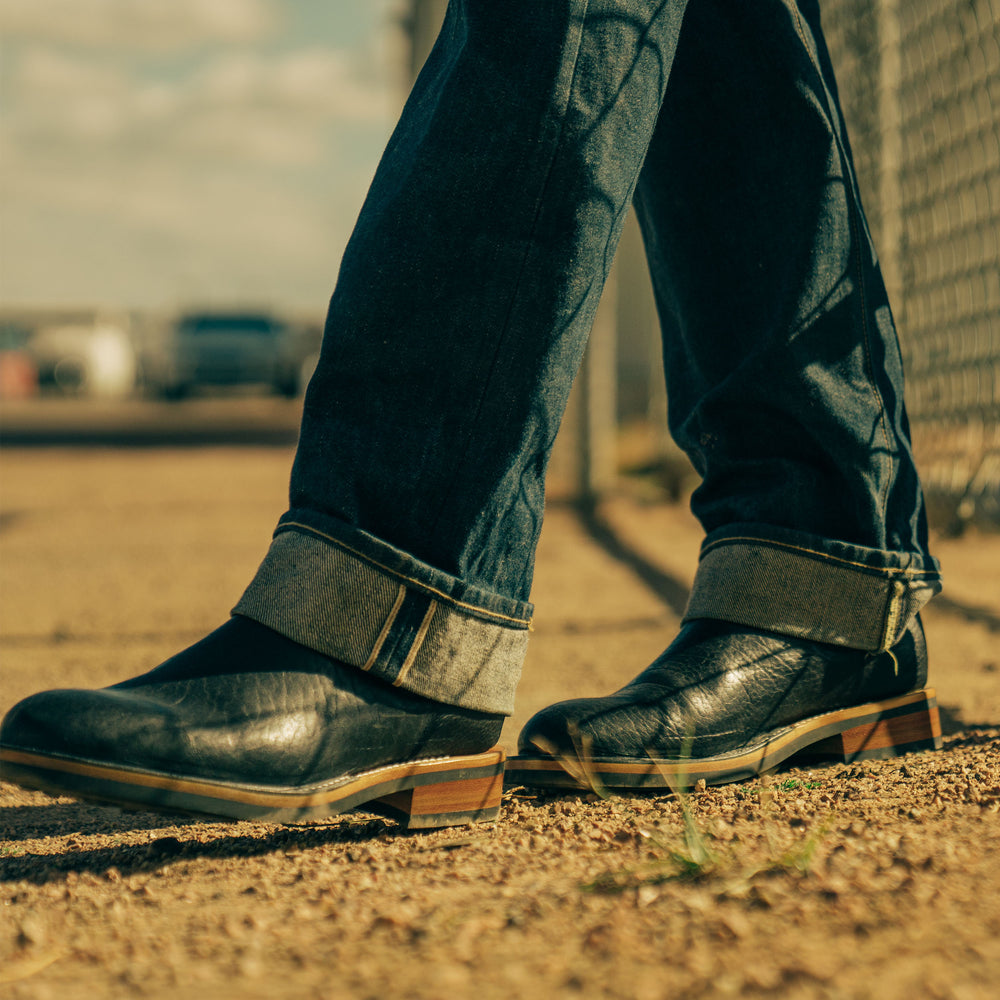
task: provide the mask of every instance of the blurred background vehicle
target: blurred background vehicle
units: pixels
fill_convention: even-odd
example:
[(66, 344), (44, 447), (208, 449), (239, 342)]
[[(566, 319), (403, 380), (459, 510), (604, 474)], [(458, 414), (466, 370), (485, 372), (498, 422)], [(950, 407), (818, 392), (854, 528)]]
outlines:
[(0, 321), (0, 400), (28, 398), (37, 394), (38, 388), (38, 374), (34, 360), (26, 347), (30, 337), (30, 330), (17, 324)]
[(122, 398), (132, 395), (136, 388), (139, 370), (138, 362), (129, 331), (122, 325), (97, 319), (91, 323), (70, 323), (41, 326), (32, 332), (26, 342), (26, 351), (36, 366), (38, 384), (41, 389), (55, 389), (69, 395), (82, 395), (105, 398)]
[(180, 399), (194, 392), (225, 387), (256, 386), (290, 398), (303, 392), (318, 359), (321, 331), (304, 324), (291, 322), (265, 311), (232, 310), (228, 311), (191, 311), (182, 313), (167, 323), (162, 335), (150, 341), (143, 363), (146, 390), (168, 399)]

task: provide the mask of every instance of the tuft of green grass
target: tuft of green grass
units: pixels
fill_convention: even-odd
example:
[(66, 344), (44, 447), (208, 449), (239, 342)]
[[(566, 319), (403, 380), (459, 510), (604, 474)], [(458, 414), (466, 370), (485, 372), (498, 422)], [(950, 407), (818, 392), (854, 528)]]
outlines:
[[(706, 877), (716, 870), (719, 858), (711, 846), (709, 838), (701, 829), (692, 810), (688, 790), (691, 784), (687, 779), (687, 768), (681, 763), (676, 777), (661, 768), (661, 774), (678, 802), (684, 825), (683, 846), (669, 844), (654, 831), (641, 829), (640, 834), (665, 856), (663, 860), (656, 860), (642, 866), (606, 872), (593, 881), (582, 886), (583, 890), (606, 893), (620, 891), (633, 886), (655, 884), (679, 878), (698, 879)], [(688, 734), (682, 746), (681, 761), (690, 760), (693, 734)]]
[(603, 783), (592, 767), (590, 751), (592, 739), (579, 731), (579, 727), (571, 723), (569, 727), (569, 734), (573, 744), (574, 756), (570, 756), (553, 743), (537, 737), (535, 741), (539, 749), (558, 759), (565, 770), (582, 786), (587, 788), (600, 799), (605, 800), (611, 798), (611, 793)]
[(802, 789), (810, 790), (822, 787), (823, 781), (800, 781), (799, 779), (789, 778), (779, 784), (778, 788), (783, 791), (792, 791)]
[[(670, 855), (673, 861), (692, 877), (704, 875), (711, 871), (717, 863), (717, 856), (711, 848), (707, 837), (698, 825), (692, 811), (688, 791), (690, 784), (687, 780), (686, 768), (682, 763), (677, 781), (665, 770), (661, 769), (661, 773), (679, 803), (684, 824), (684, 850), (671, 850)], [(682, 761), (690, 761), (693, 742), (693, 733), (689, 733), (685, 738), (680, 755)]]
[(639, 865), (607, 870), (592, 881), (580, 886), (583, 891), (605, 894), (611, 894), (646, 885), (655, 885), (670, 881), (683, 880), (693, 881), (709, 876), (716, 868), (717, 856), (709, 847), (701, 831), (693, 823), (694, 837), (688, 840), (689, 829), (685, 831), (685, 845), (679, 848), (661, 836), (659, 831), (643, 828), (639, 830), (640, 836), (647, 840), (663, 856)]
[[(767, 846), (767, 857), (763, 864), (748, 868), (740, 866), (731, 852), (724, 859), (713, 846), (709, 835), (701, 829), (692, 809), (687, 778), (688, 770), (681, 764), (676, 777), (662, 770), (663, 777), (677, 800), (683, 821), (683, 845), (668, 842), (657, 832), (646, 830), (639, 831), (663, 857), (641, 865), (604, 872), (593, 881), (582, 886), (585, 891), (608, 893), (679, 879), (700, 880), (717, 874), (736, 884), (749, 885), (758, 875), (780, 872), (795, 872), (801, 875), (809, 875), (818, 848), (830, 826), (830, 819), (813, 830), (804, 842), (787, 850), (780, 850), (775, 842), (767, 813), (773, 808), (776, 791), (787, 792), (822, 787), (823, 781), (801, 781), (792, 777), (774, 785), (766, 774), (758, 787), (738, 790), (740, 798), (757, 796), (765, 814), (761, 821), (761, 827)], [(683, 744), (681, 761), (689, 760), (693, 736), (689, 735)]]
[(817, 849), (829, 829), (831, 821), (829, 819), (813, 830), (801, 845), (783, 853), (771, 861), (770, 870), (793, 870), (805, 875), (810, 874)]

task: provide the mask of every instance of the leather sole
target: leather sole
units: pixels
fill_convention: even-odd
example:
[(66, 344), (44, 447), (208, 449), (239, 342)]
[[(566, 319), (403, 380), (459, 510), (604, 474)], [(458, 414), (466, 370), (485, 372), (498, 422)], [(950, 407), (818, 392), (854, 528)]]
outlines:
[(582, 747), (573, 759), (543, 754), (522, 754), (508, 759), (505, 784), (549, 788), (672, 789), (689, 787), (701, 779), (710, 785), (751, 779), (792, 758), (807, 760), (833, 760), (843, 762), (888, 758), (910, 752), (938, 749), (942, 746), (940, 719), (934, 690), (926, 689), (909, 694), (819, 715), (767, 733), (736, 749), (713, 757), (680, 759), (634, 758), (591, 758)]
[(498, 746), (479, 754), (396, 763), (347, 777), (301, 786), (266, 786), (188, 778), (67, 757), (0, 748), (0, 777), (28, 788), (130, 808), (236, 820), (286, 822), (325, 817), (360, 807), (389, 815), (410, 830), (492, 821), (498, 816), (502, 792), (505, 752)]

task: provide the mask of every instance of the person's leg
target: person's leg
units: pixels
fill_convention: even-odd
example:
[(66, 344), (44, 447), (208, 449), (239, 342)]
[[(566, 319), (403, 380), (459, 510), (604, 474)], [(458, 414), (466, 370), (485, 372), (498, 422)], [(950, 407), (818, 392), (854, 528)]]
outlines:
[[(662, 99), (686, 0), (453, 0), (442, 34), (389, 143), (347, 250), (330, 307), (320, 363), (307, 394), (301, 439), (292, 477), (291, 503), (260, 570), (224, 627), (150, 673), (102, 692), (43, 692), (11, 710), (0, 733), (4, 777), (64, 792), (227, 815), (276, 817), (331, 810), (433, 781), (485, 787), (495, 804), (497, 758), (465, 760), (489, 750), (510, 707), (527, 637), (532, 560), (541, 519), (545, 465)], [(488, 814), (471, 799), (442, 818), (425, 804), (422, 823)], [(435, 771), (410, 766), (426, 758), (445, 759)]]
[(291, 509), (281, 520), (270, 554), (236, 610), (298, 641), (423, 695), (480, 710), (509, 713), (526, 643), (533, 558), (542, 519), (545, 468), (658, 111), (685, 3), (675, 0), (609, 0), (495, 3), (453, 3), (440, 37), (384, 157), (344, 259), (329, 313), (322, 357), (307, 394), (301, 439), (292, 477)]
[[(889, 304), (864, 218), (814, 1), (767, 0), (752, 5), (707, 2), (692, 12), (678, 66), (640, 184), (637, 203), (644, 228), (663, 325), (671, 430), (704, 478), (691, 503), (708, 536), (687, 617), (721, 618), (871, 651), (890, 647), (937, 588), (938, 566), (929, 554), (925, 513), (903, 405), (903, 369)], [(696, 72), (721, 41), (729, 59), (713, 73)]]
[[(636, 781), (649, 766), (647, 754), (728, 759), (698, 764), (709, 781), (738, 776), (829, 734), (827, 723), (806, 722), (770, 756), (732, 753), (777, 738), (789, 724), (923, 688), (927, 664), (917, 611), (938, 588), (938, 566), (928, 553), (925, 515), (903, 407), (901, 360), (886, 294), (864, 219), (815, 0), (760, 0), (748, 4), (703, 0), (689, 7), (672, 74), (636, 195), (663, 330), (671, 431), (704, 478), (691, 503), (707, 534), (681, 635), (654, 665), (616, 696), (554, 706), (530, 722), (521, 738), (525, 753), (571, 754), (585, 744), (594, 757), (644, 759), (643, 766), (608, 780)], [(934, 745), (933, 716), (925, 699), (882, 706), (901, 715), (893, 745)], [(864, 710), (846, 719), (844, 727), (862, 733)]]

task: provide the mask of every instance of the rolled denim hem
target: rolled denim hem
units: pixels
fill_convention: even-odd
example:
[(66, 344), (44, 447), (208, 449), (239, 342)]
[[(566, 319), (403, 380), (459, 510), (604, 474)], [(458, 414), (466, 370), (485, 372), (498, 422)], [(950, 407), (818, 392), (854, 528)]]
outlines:
[(938, 562), (913, 554), (884, 551), (835, 542), (796, 532), (765, 529), (755, 525), (736, 525), (710, 535), (705, 542), (684, 619), (713, 618), (774, 632), (875, 652), (889, 649), (898, 641), (915, 615), (941, 588)]
[[(489, 713), (510, 715), (526, 649), (532, 606), (496, 595), (486, 595), (364, 533), (321, 519), (324, 524), (306, 523), (300, 511), (283, 517), (260, 568), (233, 611), (268, 627), (302, 645), (377, 676), (386, 682), (437, 701)], [(478, 604), (471, 598), (487, 597)]]

